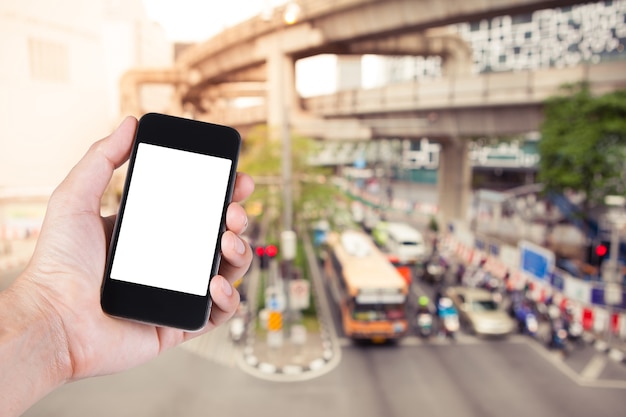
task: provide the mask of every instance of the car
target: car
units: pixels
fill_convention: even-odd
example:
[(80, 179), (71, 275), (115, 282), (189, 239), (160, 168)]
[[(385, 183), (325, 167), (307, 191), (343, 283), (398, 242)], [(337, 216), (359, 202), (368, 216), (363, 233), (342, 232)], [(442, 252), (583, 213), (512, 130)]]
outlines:
[(372, 235), (376, 243), (387, 251), (391, 255), (395, 257), (400, 264), (415, 264), (423, 261), (426, 255), (426, 245), (422, 234), (416, 229), (408, 224), (401, 222), (394, 222), (380, 221), (372, 231)]
[(517, 327), (516, 323), (505, 310), (501, 308), (490, 291), (480, 288), (454, 286), (446, 289), (445, 294), (453, 301), (459, 312), (461, 322), (465, 329), (474, 334), (484, 336), (506, 336), (514, 332)]

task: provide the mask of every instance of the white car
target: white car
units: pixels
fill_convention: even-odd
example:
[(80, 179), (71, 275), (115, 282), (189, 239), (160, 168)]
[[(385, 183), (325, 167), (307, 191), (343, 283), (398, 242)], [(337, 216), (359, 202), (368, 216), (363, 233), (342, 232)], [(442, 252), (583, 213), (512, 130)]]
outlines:
[(489, 291), (481, 288), (459, 287), (449, 287), (446, 291), (446, 295), (452, 300), (459, 312), (461, 322), (469, 331), (478, 335), (491, 336), (505, 336), (515, 331), (517, 327), (516, 323), (498, 304), (494, 299), (494, 295)]
[(399, 222), (380, 222), (377, 226), (374, 232), (377, 242), (382, 246), (402, 264), (411, 264), (423, 261), (426, 255), (426, 245), (422, 234), (415, 228), (405, 223)]

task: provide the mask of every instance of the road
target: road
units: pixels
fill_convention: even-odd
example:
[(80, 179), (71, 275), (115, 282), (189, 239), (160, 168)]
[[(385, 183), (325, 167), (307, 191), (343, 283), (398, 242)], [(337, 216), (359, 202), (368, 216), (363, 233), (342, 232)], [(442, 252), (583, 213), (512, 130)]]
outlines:
[(356, 416), (363, 417), (432, 415), (437, 416), (552, 416), (585, 417), (590, 415), (621, 416), (626, 408), (626, 366), (611, 361), (589, 347), (575, 351), (567, 361), (527, 337), (514, 336), (504, 340), (485, 340), (463, 334), (455, 342), (436, 338), (426, 343), (412, 335), (396, 345), (356, 345), (340, 335), (341, 361), (334, 369), (316, 378), (292, 382), (274, 382), (256, 377), (244, 368), (238, 359), (243, 349), (229, 342), (227, 326), (223, 326), (202, 338), (170, 351), (154, 361), (124, 373), (76, 382), (62, 387), (42, 400), (25, 413), (25, 417), (101, 417), (108, 416), (157, 417), (182, 416), (189, 417), (213, 415), (269, 417), (284, 416), (313, 417)]
[[(153, 417), (180, 416), (191, 417), (212, 415), (270, 417), (284, 416), (313, 417), (356, 416), (360, 417), (429, 416), (473, 417), (508, 416), (565, 416), (569, 417), (606, 416), (623, 416), (626, 409), (626, 366), (612, 361), (589, 346), (576, 350), (565, 360), (527, 337), (515, 336), (502, 340), (485, 340), (461, 333), (456, 342), (436, 339), (426, 342), (412, 336), (395, 345), (358, 346), (340, 335), (341, 359), (337, 366), (316, 378), (292, 382), (275, 382), (260, 378), (247, 371), (240, 360), (242, 348), (229, 342), (227, 326), (223, 326), (193, 342), (169, 351), (154, 361), (121, 374), (80, 381), (59, 388), (27, 411), (24, 417), (108, 417), (112, 416)], [(11, 278), (0, 275), (0, 282), (8, 282)]]
[(600, 384), (585, 386), (570, 378), (556, 364), (557, 359), (543, 353), (522, 337), (503, 341), (482, 341), (470, 338), (457, 343), (423, 344), (415, 341), (395, 346), (356, 346), (348, 343), (343, 347), (341, 364), (332, 371), (318, 378), (301, 382), (279, 383), (258, 379), (223, 361), (214, 361), (183, 348), (177, 348), (148, 364), (122, 374), (81, 381), (60, 388), (25, 413), (25, 417), (124, 416), (184, 416), (188, 417), (214, 415), (271, 417), (297, 415), (301, 417), (338, 416), (381, 417), (426, 415), (445, 416), (581, 416), (622, 416), (626, 405), (626, 387), (604, 387)]

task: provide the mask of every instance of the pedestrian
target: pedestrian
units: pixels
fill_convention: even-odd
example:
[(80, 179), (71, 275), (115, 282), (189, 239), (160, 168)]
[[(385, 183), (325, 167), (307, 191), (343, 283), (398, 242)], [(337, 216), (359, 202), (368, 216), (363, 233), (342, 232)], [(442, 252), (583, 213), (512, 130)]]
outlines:
[(39, 238), (30, 262), (10, 287), (0, 293), (0, 415), (4, 417), (18, 416), (38, 400), (63, 384), (89, 377), (119, 372), (151, 360), (166, 350), (226, 322), (236, 312), (240, 296), (231, 284), (246, 273), (252, 259), (251, 247), (238, 235), (244, 232), (247, 222), (245, 210), (237, 203), (251, 194), (255, 184), (248, 175), (238, 173), (233, 196), (226, 215), (226, 230), (221, 239), (222, 261), (217, 275), (211, 279), (210, 289), (213, 305), (208, 323), (201, 332), (192, 333), (113, 318), (104, 314), (99, 301), (108, 243), (113, 229), (114, 217), (100, 217), (101, 199), (115, 169), (128, 159), (137, 123), (135, 118), (127, 117), (110, 136), (95, 143), (51, 195)]

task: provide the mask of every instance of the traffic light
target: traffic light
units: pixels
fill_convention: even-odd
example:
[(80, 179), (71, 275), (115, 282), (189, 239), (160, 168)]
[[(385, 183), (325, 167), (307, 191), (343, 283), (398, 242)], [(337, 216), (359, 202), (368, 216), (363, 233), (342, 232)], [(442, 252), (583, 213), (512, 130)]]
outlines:
[(589, 264), (596, 267), (600, 267), (605, 259), (609, 256), (610, 249), (608, 244), (603, 242), (596, 242), (591, 245), (589, 249)]
[(602, 265), (604, 261), (609, 255), (609, 245), (608, 245), (604, 243), (599, 244), (595, 246), (595, 251), (597, 263), (597, 266), (602, 266)]
[(278, 253), (278, 248), (274, 245), (268, 245), (266, 246), (257, 246), (255, 250), (256, 254), (259, 259), (260, 263), (260, 269), (265, 270), (268, 268), (270, 259), (275, 257)]
[(608, 250), (607, 246), (603, 244), (600, 244), (595, 247), (595, 253), (598, 258), (604, 258), (608, 252)]
[(274, 258), (278, 254), (278, 250), (276, 246), (274, 245), (269, 245), (265, 247), (265, 251), (266, 255), (270, 258)]

